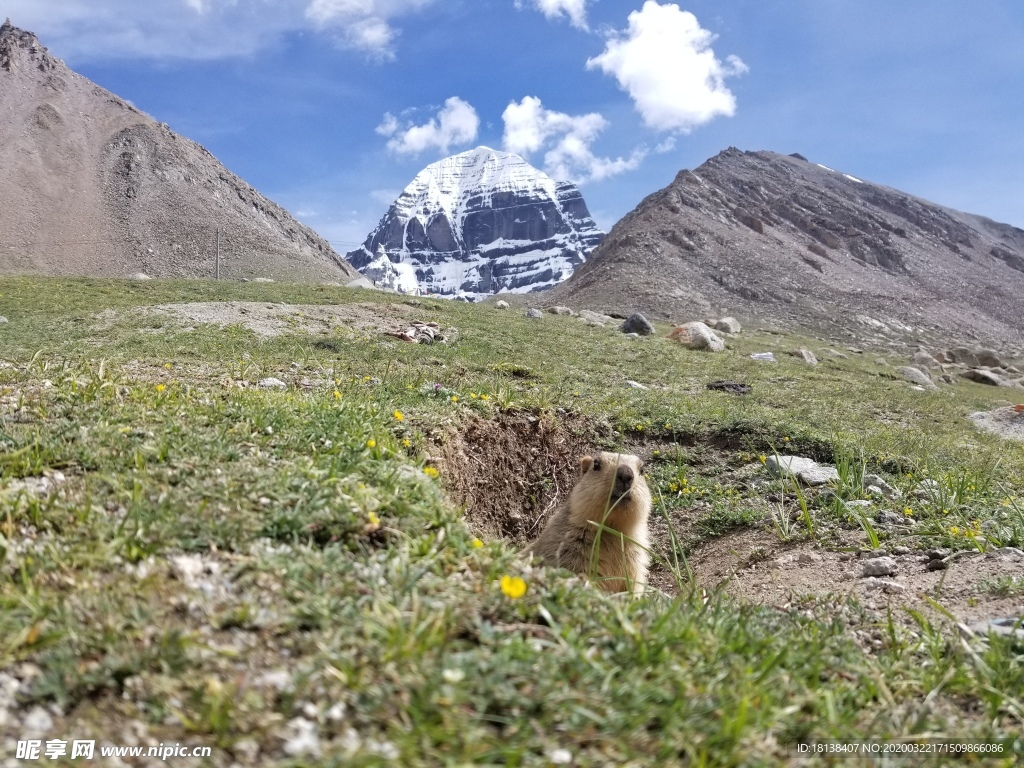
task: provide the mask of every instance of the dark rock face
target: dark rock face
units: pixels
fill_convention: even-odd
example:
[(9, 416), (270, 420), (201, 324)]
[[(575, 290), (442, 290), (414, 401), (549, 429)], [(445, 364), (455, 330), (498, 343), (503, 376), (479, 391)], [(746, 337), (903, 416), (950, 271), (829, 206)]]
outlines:
[(641, 309), (650, 316), (680, 321), (727, 312), (771, 323), (822, 330), (839, 337), (866, 337), (884, 340), (909, 337), (946, 343), (954, 339), (979, 340), (1001, 347), (1024, 344), (1024, 230), (949, 209), (793, 156), (728, 149), (693, 171), (682, 170), (668, 187), (648, 197), (614, 227), (600, 247), (569, 281), (553, 290), (545, 301), (590, 306), (608, 311)]
[(476, 298), (501, 291), (528, 292), (547, 288), (569, 277), (604, 237), (596, 226), (576, 185), (568, 182), (556, 182), (515, 155), (481, 147), (432, 164), (417, 175), (359, 249), (346, 255), (351, 265), (380, 285), (411, 293), (429, 293)]

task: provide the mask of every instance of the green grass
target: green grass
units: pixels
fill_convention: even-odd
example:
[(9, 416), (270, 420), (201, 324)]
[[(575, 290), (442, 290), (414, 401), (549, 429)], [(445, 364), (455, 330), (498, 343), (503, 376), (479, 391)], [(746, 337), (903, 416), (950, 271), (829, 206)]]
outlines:
[[(309, 765), (309, 757), (283, 755), (281, 735), (296, 716), (317, 723), (324, 765), (523, 765), (549, 765), (557, 750), (569, 750), (576, 765), (754, 765), (786, 763), (801, 741), (942, 735), (965, 739), (1018, 738), (1023, 721), (1024, 649), (998, 637), (967, 645), (946, 622), (918, 615), (913, 632), (900, 622), (871, 627), (879, 642), (868, 652), (849, 630), (861, 608), (823, 595), (785, 611), (748, 606), (688, 586), (683, 548), (773, 517), (765, 492), (749, 485), (761, 456), (776, 450), (844, 462), (844, 478), (875, 471), (908, 494), (923, 476), (939, 483), (935, 497), (879, 503), (913, 519), (919, 544), (1024, 545), (1024, 450), (967, 426), (963, 416), (1007, 394), (972, 385), (936, 393), (917, 393), (858, 355), (810, 369), (783, 354), (774, 366), (752, 362), (748, 353), (812, 343), (744, 332), (723, 355), (686, 352), (661, 337), (637, 341), (560, 316), (533, 321), (491, 308), (417, 299), (416, 313), (461, 331), (454, 345), (409, 345), (371, 331), (297, 332), (263, 341), (244, 328), (183, 327), (130, 311), (97, 322), (101, 310), (185, 301), (218, 300), (302, 303), (389, 303), (402, 298), (325, 287), (181, 281), (0, 279), (0, 359), (0, 469), (4, 485), (61, 472), (66, 480), (47, 496), (17, 490), (0, 496), (0, 671), (15, 672), (27, 661), (41, 672), (21, 693), (20, 707), (59, 704), (59, 736), (120, 742), (125, 723), (141, 719), (159, 741), (214, 745), (227, 765), (237, 744), (255, 740), (267, 764)], [(503, 540), (480, 541), (444, 492), (451, 479), (434, 471), (428, 456), (468, 422), (522, 411), (591, 425), (594, 443), (652, 452), (649, 475), (663, 514), (695, 520), (692, 539), (658, 554), (675, 569), (680, 595), (603, 596), (562, 571), (534, 568)], [(801, 491), (775, 483), (793, 537), (828, 539), (830, 530), (860, 528)], [(753, 385), (744, 398), (705, 390), (704, 382), (729, 378)], [(498, 585), (505, 574), (525, 579), (527, 594), (512, 600)], [(290, 382), (280, 393), (251, 386), (268, 375)], [(260, 679), (274, 669), (288, 672), (281, 690)], [(200, 557), (205, 570), (189, 576), (180, 557)]]

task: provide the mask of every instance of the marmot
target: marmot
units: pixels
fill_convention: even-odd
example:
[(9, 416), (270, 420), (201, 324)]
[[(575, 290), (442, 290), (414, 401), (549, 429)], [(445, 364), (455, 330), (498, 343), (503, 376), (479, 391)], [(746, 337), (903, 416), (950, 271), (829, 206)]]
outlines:
[(642, 474), (642, 461), (635, 455), (602, 452), (592, 456), (584, 456), (580, 461), (581, 476), (566, 501), (558, 507), (537, 540), (525, 550), (544, 560), (549, 566), (566, 568), (597, 582), (598, 586), (607, 592), (642, 591), (646, 585), (649, 562), (648, 519), (652, 504), (651, 494)]

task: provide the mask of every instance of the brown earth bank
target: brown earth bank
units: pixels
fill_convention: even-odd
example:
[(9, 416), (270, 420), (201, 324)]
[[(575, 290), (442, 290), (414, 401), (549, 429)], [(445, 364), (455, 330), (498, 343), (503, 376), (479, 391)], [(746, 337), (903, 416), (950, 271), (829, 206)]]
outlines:
[(219, 239), (222, 277), (309, 281), (347, 281), (357, 276), (329, 243), (219, 163), (205, 148), (175, 133), (125, 101), (78, 74), (50, 54), (33, 34), (6, 23), (0, 29), (0, 167), (0, 273), (126, 277), (139, 272), (152, 277), (214, 277)]
[(1012, 354), (1024, 345), (1024, 230), (944, 207), (794, 156), (729, 148), (694, 170), (682, 170), (669, 186), (647, 197), (616, 225), (586, 263), (566, 282), (537, 298), (547, 305), (564, 304), (624, 315), (637, 311), (679, 323), (732, 314), (748, 325), (812, 330), (843, 339), (854, 337), (884, 343), (895, 339), (942, 344), (957, 340), (981, 342)]

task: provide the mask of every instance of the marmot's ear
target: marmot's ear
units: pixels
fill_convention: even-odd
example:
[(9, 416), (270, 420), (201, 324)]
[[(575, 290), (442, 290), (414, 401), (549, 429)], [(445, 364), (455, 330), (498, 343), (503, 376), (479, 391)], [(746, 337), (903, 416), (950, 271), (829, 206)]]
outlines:
[(587, 455), (580, 459), (580, 465), (581, 475), (585, 475), (591, 468), (593, 466), (594, 460), (591, 456)]

